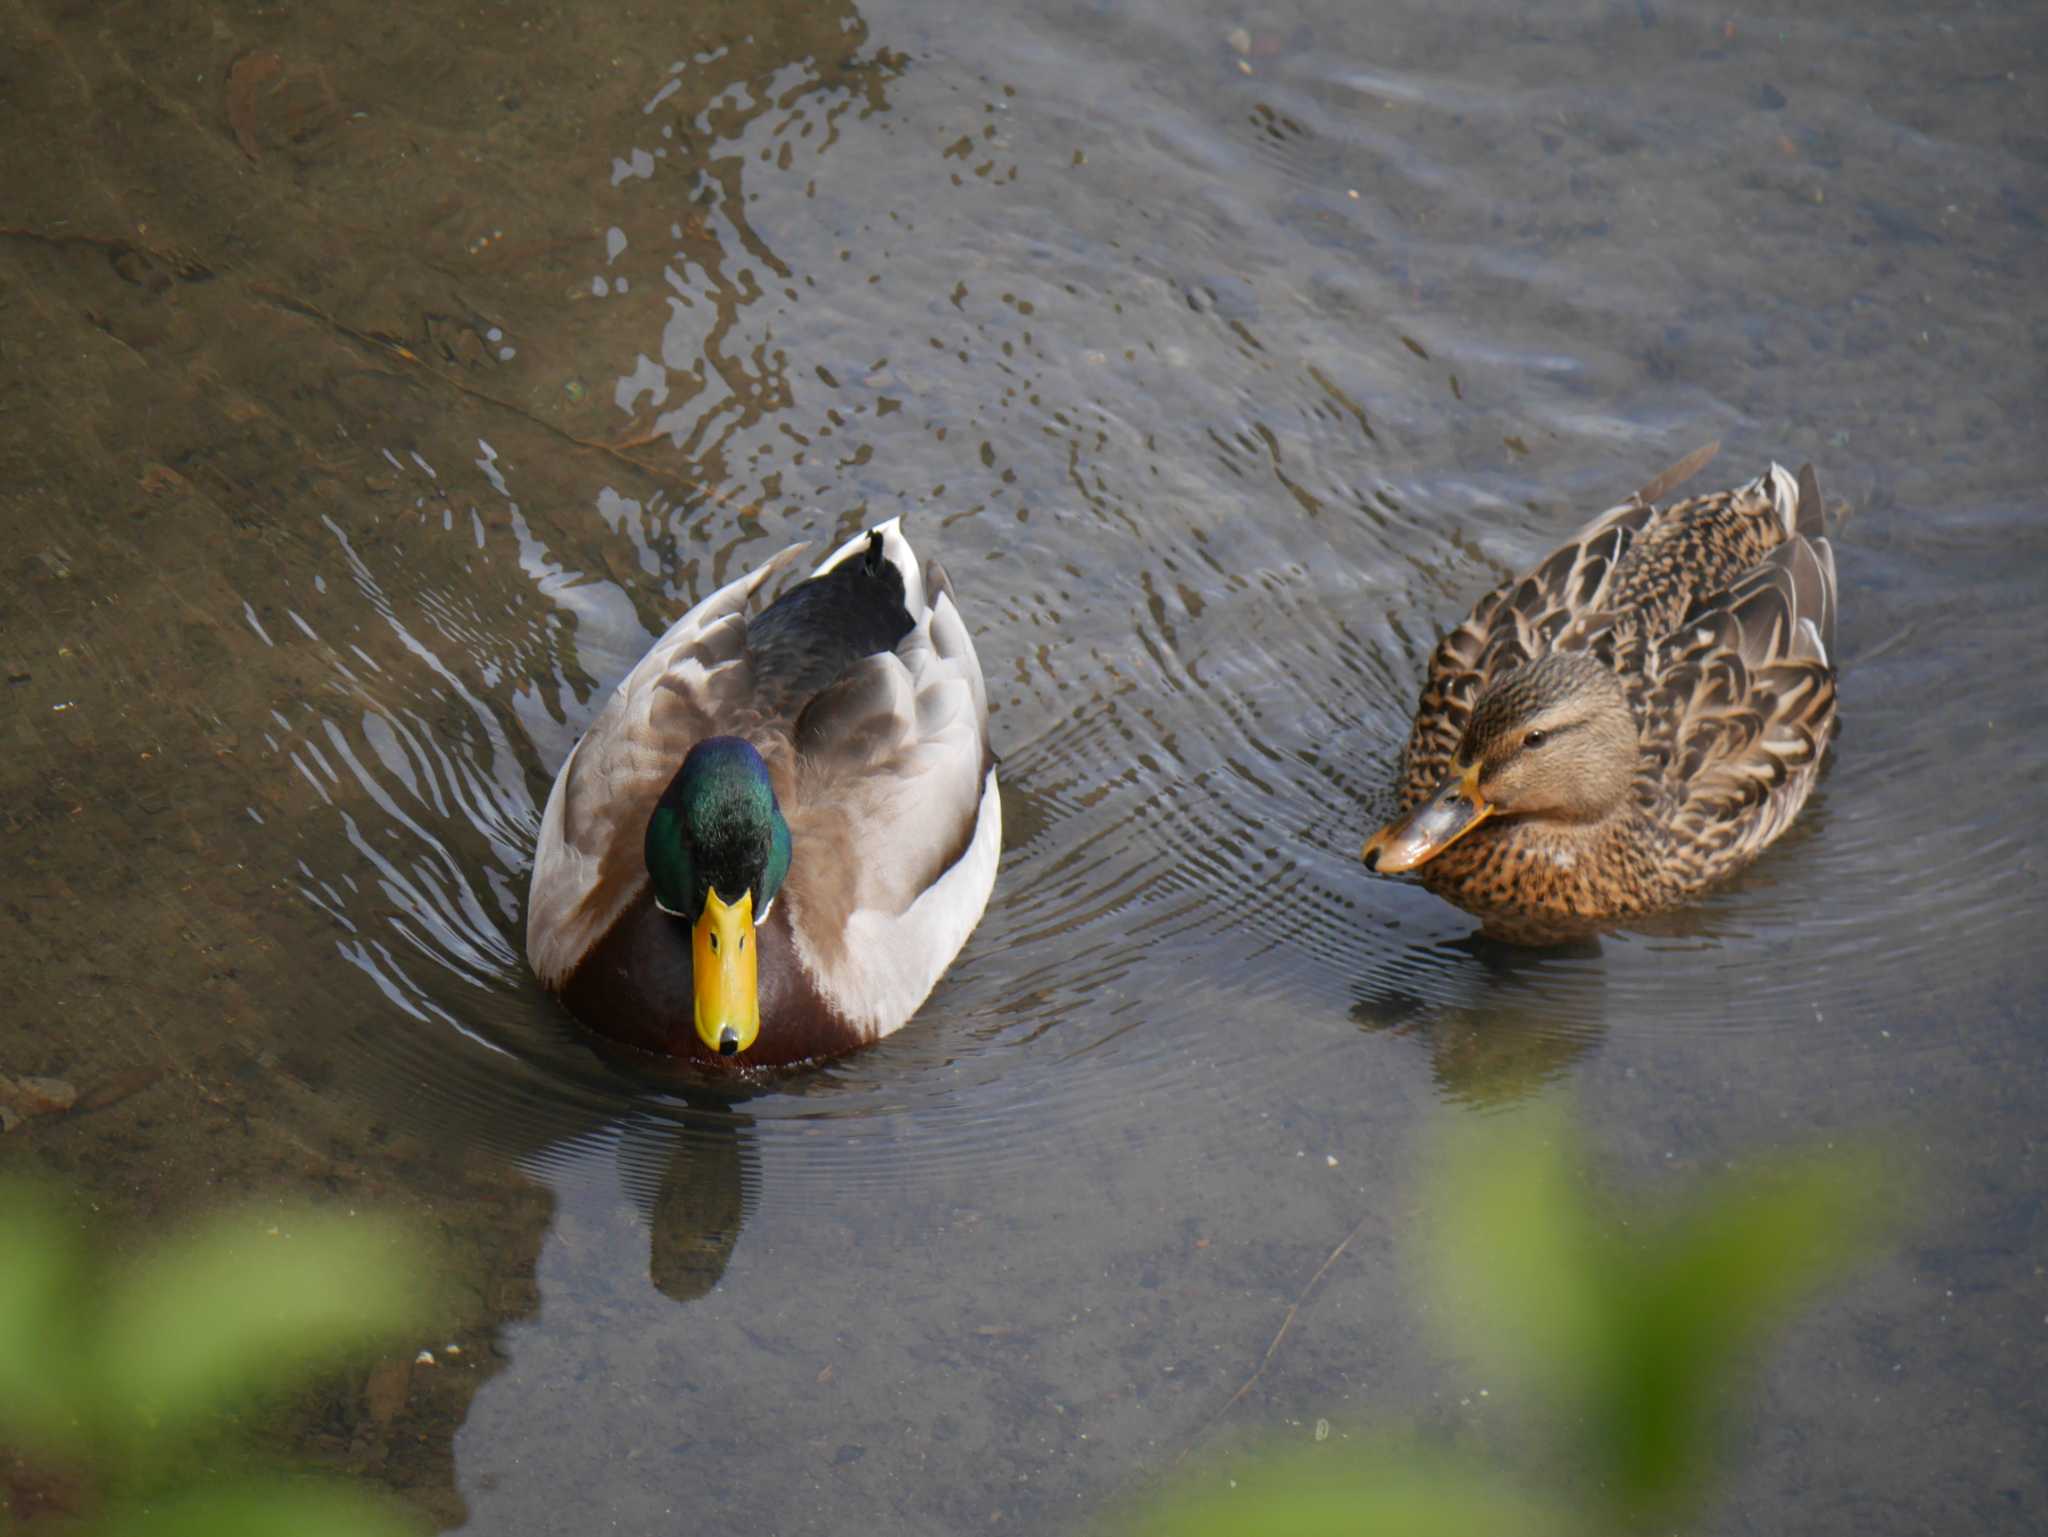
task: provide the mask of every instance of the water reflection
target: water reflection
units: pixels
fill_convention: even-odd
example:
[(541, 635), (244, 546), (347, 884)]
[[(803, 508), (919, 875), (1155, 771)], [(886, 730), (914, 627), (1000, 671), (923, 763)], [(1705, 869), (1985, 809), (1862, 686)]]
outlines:
[[(743, 1223), (747, 1187), (758, 1183), (758, 1159), (754, 1154), (750, 1121), (736, 1118), (715, 1122), (693, 1141), (657, 1134), (646, 1149), (633, 1146), (631, 1129), (621, 1153), (621, 1174), (649, 1224), (649, 1276), (657, 1290), (675, 1302), (688, 1302), (706, 1295), (722, 1277)], [(651, 1169), (638, 1160), (642, 1151), (654, 1154)], [(649, 1172), (655, 1176), (650, 1190), (644, 1178)]]
[(1472, 935), (1431, 945), (1413, 953), (1413, 965), (1398, 982), (1392, 975), (1373, 980), (1352, 1005), (1351, 1017), (1362, 1029), (1417, 1039), (1427, 1045), (1433, 1078), (1448, 1101), (1478, 1107), (1504, 1105), (1537, 1092), (1598, 1044), (1607, 1032), (1606, 966), (1599, 940), (1537, 952)]
[[(759, 1154), (752, 1119), (722, 1102), (696, 1101), (686, 1113), (665, 1116), (636, 1114), (593, 1126), (586, 1134), (533, 1151), (526, 1162), (586, 1212), (603, 1211), (607, 1224), (624, 1223), (635, 1231), (620, 1239), (626, 1250), (645, 1255), (643, 1271), (657, 1292), (680, 1304), (703, 1298), (720, 1282), (759, 1189)], [(608, 1191), (605, 1170), (615, 1173)]]

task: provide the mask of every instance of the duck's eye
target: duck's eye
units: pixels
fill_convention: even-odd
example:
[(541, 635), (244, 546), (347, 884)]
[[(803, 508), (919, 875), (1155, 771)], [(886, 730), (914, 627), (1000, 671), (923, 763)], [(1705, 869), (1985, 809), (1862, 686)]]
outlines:
[(1540, 747), (1548, 740), (1549, 733), (1541, 730), (1532, 730), (1525, 736), (1523, 744), (1525, 749), (1532, 749)]

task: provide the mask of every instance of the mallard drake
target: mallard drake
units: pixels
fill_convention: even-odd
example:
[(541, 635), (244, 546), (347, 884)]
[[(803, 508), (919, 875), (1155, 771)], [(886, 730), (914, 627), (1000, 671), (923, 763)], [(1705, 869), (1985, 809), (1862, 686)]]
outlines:
[(545, 808), (529, 895), (527, 951), (535, 976), (589, 1029), (632, 1048), (711, 1063), (783, 1065), (840, 1053), (895, 1031), (917, 1010), (978, 923), (991, 892), (1002, 838), (983, 674), (943, 569), (920, 564), (895, 519), (848, 540), (806, 578), (765, 604), (764, 591), (793, 568), (806, 546), (792, 546), (709, 596), (674, 623), (624, 680), (562, 766)]
[(1474, 913), (1494, 936), (1536, 944), (1584, 934), (1609, 920), (1675, 907), (1748, 863), (1786, 829), (1808, 797), (1836, 728), (1835, 567), (1812, 465), (1793, 475), (1778, 466), (1735, 490), (1655, 505), (1714, 456), (1718, 443), (1698, 451), (1586, 527), (1531, 571), (1492, 590), (1433, 652), (1402, 764), (1401, 816), (1376, 832), (1362, 850), (1367, 867), (1386, 874), (1415, 871), (1426, 888)]

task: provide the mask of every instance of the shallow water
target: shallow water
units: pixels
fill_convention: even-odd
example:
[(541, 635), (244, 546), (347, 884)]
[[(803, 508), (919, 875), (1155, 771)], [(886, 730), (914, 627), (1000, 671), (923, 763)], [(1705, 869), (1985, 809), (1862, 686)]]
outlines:
[[(81, 1108), (10, 1133), (0, 1155), (64, 1177), (133, 1232), (230, 1196), (394, 1204), (438, 1231), (458, 1299), (441, 1362), (381, 1421), (349, 1385), (294, 1407), (283, 1436), (392, 1482), (447, 1528), (821, 1532), (1067, 1528), (1201, 1448), (1329, 1419), (1341, 1437), (1412, 1417), (1485, 1441), (1509, 1408), (1422, 1335), (1406, 1271), (1417, 1136), (1434, 1120), (1568, 1087), (1621, 1171), (1655, 1183), (1794, 1139), (1875, 1127), (1924, 1170), (1939, 1214), (1789, 1333), (1731, 1458), (1716, 1530), (2037, 1531), (2048, 1503), (2038, 1128), (2048, 1107), (2040, 922), (2041, 390), (2048, 381), (2046, 28), (2030, 8), (1504, 7), (1263, 7), (901, 5), (257, 18), (193, 4), (10, 19), (0, 254), (0, 657), (7, 674), (3, 1072), (70, 1079)], [(687, 602), (776, 550), (898, 513), (952, 574), (989, 676), (1008, 841), (989, 916), (917, 1022), (874, 1050), (735, 1102), (632, 1076), (605, 1062), (525, 977), (520, 921), (530, 848), (551, 775), (610, 685)], [(1367, 878), (1355, 851), (1382, 814), (1426, 650), (1481, 590), (1707, 438), (1727, 444), (1703, 484), (1807, 459), (1855, 515), (1840, 541), (1843, 740), (1814, 803), (1765, 860), (1694, 913), (1576, 954), (1503, 955), (1419, 888)], [(1358, 1226), (1255, 1389), (1218, 1420), (1325, 1255)]]

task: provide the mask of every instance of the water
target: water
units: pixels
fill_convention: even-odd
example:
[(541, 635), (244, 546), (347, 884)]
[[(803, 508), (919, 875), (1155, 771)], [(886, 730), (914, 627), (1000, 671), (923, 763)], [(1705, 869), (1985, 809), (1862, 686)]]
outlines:
[[(1794, 1329), (1766, 1375), (1713, 1528), (2036, 1531), (2048, 1496), (2036, 1139), (2048, 1098), (2040, 1004), (2041, 532), (2045, 28), (2028, 8), (1423, 7), (1267, 6), (782, 7), (728, 12), (248, 17), (174, 5), (134, 28), (18, 20), (6, 98), (0, 613), (8, 869), (0, 1071), (70, 1079), (83, 1109), (10, 1134), (5, 1161), (67, 1178), (130, 1236), (229, 1196), (394, 1205), (438, 1232), (458, 1303), (396, 1419), (379, 1422), (350, 1383), (293, 1408), (284, 1436), (396, 1485), (446, 1528), (953, 1532), (992, 1523), (1057, 1531), (1240, 1434), (1417, 1419), (1484, 1440), (1513, 1410), (1425, 1335), (1408, 1275), (1417, 1134), (1434, 1120), (1568, 1088), (1623, 1174), (1656, 1184), (1791, 1140), (1875, 1127), (1940, 1191), (1937, 1217)], [(872, 1051), (738, 1101), (609, 1065), (524, 975), (526, 865), (550, 777), (609, 685), (690, 599), (783, 546), (898, 513), (952, 573), (988, 672), (1008, 843), (990, 914), (918, 1022)], [(1368, 879), (1354, 856), (1382, 815), (1427, 648), (1484, 588), (1706, 438), (1728, 444), (1702, 484), (1808, 459), (1856, 515), (1841, 541), (1844, 738), (1795, 831), (1699, 911), (1575, 954), (1503, 956), (1419, 888)], [(1252, 1394), (1216, 1422), (1319, 1264), (1357, 1226)]]

